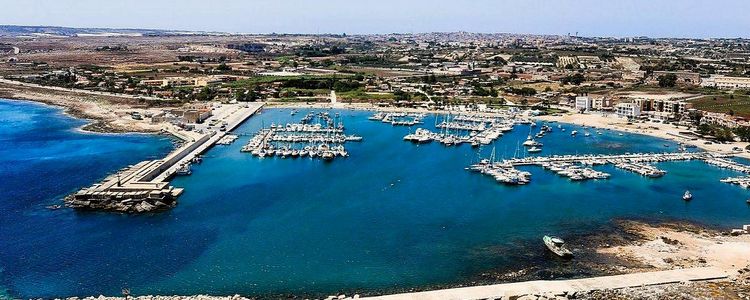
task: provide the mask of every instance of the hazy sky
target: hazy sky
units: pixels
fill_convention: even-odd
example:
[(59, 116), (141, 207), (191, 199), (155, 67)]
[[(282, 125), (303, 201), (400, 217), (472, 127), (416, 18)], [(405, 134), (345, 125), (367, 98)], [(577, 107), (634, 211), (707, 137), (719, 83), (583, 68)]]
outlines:
[(750, 37), (750, 0), (494, 0), (379, 0), (375, 1), (341, 0), (119, 0), (0, 0), (0, 24), (29, 25), (52, 25), (78, 27), (144, 28), (213, 31), (243, 33), (407, 33), (443, 31), (499, 32), (553, 34), (578, 33), (583, 36), (630, 36), (645, 35), (655, 37)]

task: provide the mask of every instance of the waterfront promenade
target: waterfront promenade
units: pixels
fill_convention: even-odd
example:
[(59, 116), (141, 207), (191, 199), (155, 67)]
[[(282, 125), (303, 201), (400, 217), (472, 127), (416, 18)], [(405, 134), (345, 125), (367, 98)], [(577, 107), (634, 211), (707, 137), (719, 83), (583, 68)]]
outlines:
[(500, 284), (457, 288), (429, 291), (397, 294), (363, 298), (361, 299), (382, 300), (425, 300), (472, 299), (492, 299), (506, 297), (514, 297), (532, 294), (562, 294), (576, 292), (583, 292), (595, 290), (614, 289), (675, 283), (691, 281), (701, 281), (727, 279), (729, 275), (729, 271), (713, 267), (692, 268), (608, 276), (579, 279), (544, 281), (546, 280)]

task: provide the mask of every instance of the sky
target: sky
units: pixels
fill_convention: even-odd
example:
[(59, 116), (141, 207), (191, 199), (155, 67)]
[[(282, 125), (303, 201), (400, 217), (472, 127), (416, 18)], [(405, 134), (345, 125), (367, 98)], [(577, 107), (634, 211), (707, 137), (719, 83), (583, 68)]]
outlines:
[(349, 34), (442, 32), (462, 31), (487, 33), (578, 34), (582, 36), (613, 36), (617, 37), (638, 36), (663, 37), (750, 37), (750, 1), (745, 0), (490, 0), (211, 0), (24, 0), (0, 0), (0, 25), (48, 25), (74, 27), (138, 28), (228, 32), (235, 33), (345, 33)]

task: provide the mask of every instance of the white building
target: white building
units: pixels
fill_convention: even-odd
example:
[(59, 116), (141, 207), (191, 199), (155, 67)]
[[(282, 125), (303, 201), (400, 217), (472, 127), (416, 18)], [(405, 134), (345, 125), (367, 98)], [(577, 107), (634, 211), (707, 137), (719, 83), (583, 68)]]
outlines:
[(587, 111), (591, 110), (593, 105), (593, 101), (591, 97), (587, 96), (577, 96), (575, 100), (575, 108), (580, 111), (580, 110)]
[(733, 77), (721, 75), (714, 75), (709, 78), (704, 80), (703, 81), (702, 86), (714, 87), (722, 89), (746, 89), (750, 88), (750, 77)]
[(620, 103), (615, 106), (615, 111), (618, 116), (632, 118), (637, 117), (641, 114), (641, 110), (639, 105), (636, 103)]

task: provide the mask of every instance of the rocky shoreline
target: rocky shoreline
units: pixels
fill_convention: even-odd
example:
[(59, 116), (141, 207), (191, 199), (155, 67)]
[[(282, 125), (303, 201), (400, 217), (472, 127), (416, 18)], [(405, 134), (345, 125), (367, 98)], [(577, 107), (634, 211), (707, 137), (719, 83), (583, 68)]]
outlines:
[(73, 91), (67, 91), (49, 90), (28, 86), (12, 85), (0, 82), (0, 98), (5, 99), (36, 102), (64, 108), (64, 113), (76, 118), (89, 121), (80, 130), (99, 133), (155, 133), (160, 132), (160, 128), (146, 122), (129, 119), (125, 116), (125, 112), (138, 106), (144, 106), (131, 99), (121, 98), (114, 96), (80, 94)]
[(177, 203), (176, 199), (166, 200), (136, 199), (123, 201), (122, 199), (103, 199), (94, 201), (90, 200), (76, 200), (72, 195), (66, 197), (64, 200), (66, 206), (81, 211), (101, 211), (127, 213), (141, 213), (165, 211), (175, 207)]

